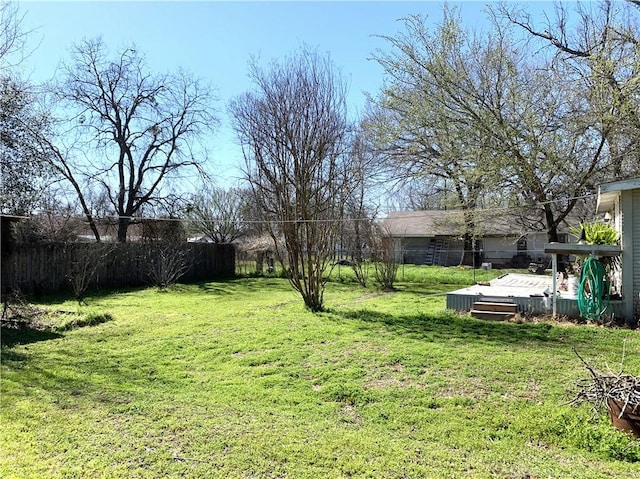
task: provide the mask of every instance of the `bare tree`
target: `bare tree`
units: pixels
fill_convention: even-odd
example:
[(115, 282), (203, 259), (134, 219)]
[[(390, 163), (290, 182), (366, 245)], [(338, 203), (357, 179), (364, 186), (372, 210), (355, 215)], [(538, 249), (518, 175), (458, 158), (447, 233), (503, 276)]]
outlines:
[[(403, 254), (401, 244), (399, 245), (387, 229), (380, 225), (376, 225), (374, 229), (372, 248), (373, 261), (374, 265), (374, 274), (376, 281), (383, 290), (389, 291), (394, 289), (394, 284), (397, 277), (397, 273), (400, 263), (399, 259)], [(397, 249), (398, 245), (401, 248)]]
[(187, 252), (182, 245), (170, 242), (150, 243), (145, 251), (147, 256), (145, 259), (148, 267), (148, 275), (153, 284), (162, 289), (166, 288), (175, 283), (182, 277), (189, 267), (187, 256)]
[(640, 98), (637, 93), (640, 74), (640, 3), (635, 1), (619, 2), (611, 0), (601, 0), (597, 2), (577, 2), (572, 5), (573, 12), (569, 11), (567, 6), (560, 2), (555, 6), (555, 15), (546, 16), (545, 22), (535, 22), (525, 10), (502, 3), (495, 10), (497, 14), (530, 35), (531, 39), (547, 47), (553, 58), (553, 67), (562, 70), (560, 82), (581, 88), (583, 106), (580, 117), (584, 128), (597, 127), (603, 145), (602, 149), (608, 156), (608, 179), (618, 179), (640, 174)]
[(143, 56), (132, 47), (123, 49), (114, 58), (109, 58), (102, 40), (85, 40), (72, 49), (72, 61), (62, 67), (64, 80), (55, 87), (55, 96), (71, 115), (62, 123), (68, 130), (63, 138), (68, 138), (73, 134), (75, 148), (64, 148), (52, 141), (41, 144), (53, 154), (55, 167), (73, 186), (97, 240), (100, 240), (87, 199), (90, 194), (106, 197), (118, 221), (117, 239), (121, 242), (126, 241), (128, 227), (142, 207), (162, 200), (162, 187), (169, 179), (190, 173), (202, 173), (201, 167), (206, 158), (205, 148), (198, 149), (200, 139), (218, 123), (212, 113), (212, 95), (210, 90), (185, 72), (170, 74), (153, 74), (149, 72)]
[(195, 196), (187, 209), (187, 214), (191, 231), (203, 234), (216, 243), (229, 243), (244, 236), (248, 230), (246, 222), (251, 193), (245, 189), (233, 187), (227, 189), (213, 187), (205, 188), (204, 192)]
[(105, 260), (114, 250), (115, 244), (77, 244), (69, 244), (70, 249), (67, 270), (67, 277), (72, 287), (76, 300), (80, 303), (84, 303), (84, 296), (91, 282), (95, 277), (97, 271), (103, 264)]
[(343, 164), (349, 129), (345, 105), (346, 86), (328, 57), (303, 47), (298, 53), (271, 64), (268, 70), (261, 69), (254, 60), (250, 67), (250, 75), (256, 88), (236, 98), (229, 104), (234, 127), (242, 146), (246, 164), (246, 177), (267, 220), (273, 238), (283, 235), (288, 260), (288, 271), (291, 284), (301, 295), (307, 308), (313, 311), (322, 311), (327, 268), (331, 265), (339, 232), (342, 193), (345, 183)]
[(346, 165), (345, 176), (348, 180), (343, 192), (344, 198), (342, 202), (343, 208), (340, 244), (342, 249), (342, 255), (346, 252), (350, 259), (349, 263), (353, 269), (356, 279), (362, 286), (366, 288), (369, 275), (370, 257), (370, 247), (373, 242), (374, 219), (377, 212), (378, 206), (371, 196), (380, 191), (377, 187), (378, 177), (378, 159), (375, 153), (360, 130), (358, 130), (353, 138), (349, 155), (349, 160)]
[[(0, 72), (5, 69), (21, 62), (24, 58), (26, 54), (24, 50), (26, 40), (29, 33), (22, 28), (23, 15), (19, 11), (17, 2), (8, 0), (0, 0)], [(18, 56), (12, 62), (11, 58), (14, 54)]]

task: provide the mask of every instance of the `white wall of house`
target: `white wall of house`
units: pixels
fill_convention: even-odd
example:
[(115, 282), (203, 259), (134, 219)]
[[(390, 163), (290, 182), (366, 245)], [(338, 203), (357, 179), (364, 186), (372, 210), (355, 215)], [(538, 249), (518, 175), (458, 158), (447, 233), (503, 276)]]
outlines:
[(431, 237), (411, 237), (395, 238), (394, 244), (395, 256), (398, 262), (402, 263), (419, 265), (428, 264), (428, 252), (431, 244), (433, 246), (438, 239), (447, 243), (443, 253), (434, 258), (435, 250), (431, 250), (431, 260), (436, 260), (436, 263), (445, 266), (453, 266), (459, 264), (463, 253), (463, 241), (459, 239), (447, 236)]
[(550, 258), (544, 253), (544, 246), (547, 241), (547, 235), (543, 231), (529, 234), (521, 240), (525, 240), (525, 244), (520, 240), (520, 248), (524, 246), (524, 249), (519, 250), (519, 238), (515, 237), (486, 237), (482, 239), (482, 243), (485, 262), (500, 264), (508, 263), (514, 256), (520, 253), (530, 257), (532, 261), (544, 262)]
[(448, 237), (448, 250), (446, 256), (446, 266), (456, 266), (460, 265), (464, 251), (464, 240), (460, 239)]
[[(527, 235), (523, 250), (518, 250), (518, 238), (514, 236), (490, 236), (479, 239), (477, 245), (478, 252), (482, 252), (483, 261), (500, 265), (508, 264), (519, 252), (534, 261), (543, 262), (551, 260), (544, 252), (547, 236), (543, 231)], [(463, 241), (457, 238), (449, 237), (404, 237), (395, 239), (395, 253), (397, 261), (412, 264), (426, 264), (427, 252), (430, 243), (435, 242), (438, 238), (447, 242), (447, 253), (441, 264), (452, 265), (459, 265), (463, 251)]]
[(627, 315), (640, 315), (640, 189), (635, 189), (622, 191), (620, 196), (622, 232), (622, 246), (623, 250), (622, 261), (622, 287), (624, 296), (631, 292), (632, 297), (632, 301), (629, 301)]
[(426, 258), (426, 252), (431, 238), (421, 237), (416, 237), (412, 238), (408, 238), (398, 239), (396, 242), (396, 256), (399, 262), (413, 264), (425, 264)]
[(632, 318), (635, 312), (640, 311), (638, 297), (640, 293), (640, 272), (637, 273), (638, 268), (634, 261), (634, 224), (640, 225), (640, 211), (634, 212), (634, 190), (625, 190), (621, 191), (615, 203), (615, 223), (614, 225), (621, 235), (622, 256), (621, 285), (622, 294), (626, 301), (626, 310), (625, 314), (628, 318)]
[(502, 237), (487, 237), (482, 239), (482, 246), (484, 261), (489, 263), (504, 264), (511, 260), (513, 256), (517, 254), (517, 242), (516, 238)]
[[(621, 233), (623, 230), (623, 219), (621, 209), (621, 195), (619, 195), (614, 202), (612, 210), (608, 212), (611, 216), (612, 225), (617, 232)], [(623, 287), (622, 268), (616, 268), (612, 275), (612, 290), (616, 293), (623, 294)], [(621, 242), (622, 244), (622, 237)]]
[(640, 177), (601, 185), (599, 198), (598, 212), (603, 213), (607, 212), (611, 214), (614, 228), (621, 234), (622, 262), (622, 267), (614, 276), (614, 283), (623, 295), (625, 306), (625, 315), (628, 321), (632, 321), (640, 315)]

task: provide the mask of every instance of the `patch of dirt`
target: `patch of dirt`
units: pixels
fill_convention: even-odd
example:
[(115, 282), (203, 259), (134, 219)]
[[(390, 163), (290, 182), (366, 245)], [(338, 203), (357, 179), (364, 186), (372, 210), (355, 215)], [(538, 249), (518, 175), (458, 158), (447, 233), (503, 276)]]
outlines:
[(508, 322), (518, 324), (526, 324), (524, 323), (535, 324), (544, 323), (556, 326), (594, 326), (615, 328), (620, 327), (627, 327), (622, 322), (614, 320), (610, 318), (606, 318), (596, 321), (588, 321), (582, 318), (573, 318), (565, 316), (558, 316), (554, 317), (550, 314), (540, 315), (525, 315), (517, 314), (512, 318), (507, 321)]
[(350, 424), (360, 424), (363, 420), (362, 416), (358, 413), (357, 409), (353, 405), (345, 404), (341, 407), (342, 419), (343, 421)]
[(408, 375), (404, 373), (404, 367), (401, 363), (396, 363), (388, 366), (389, 372), (383, 375), (383, 377), (371, 380), (364, 385), (365, 389), (371, 389), (382, 390), (390, 388), (409, 389), (407, 388), (424, 389), (423, 385), (411, 379)]
[(389, 377), (390, 378), (382, 378), (374, 380), (368, 382), (364, 385), (365, 389), (384, 390), (390, 388), (409, 389), (407, 388), (423, 389), (424, 387), (408, 379), (401, 379)]
[(393, 292), (391, 291), (376, 291), (378, 292), (367, 293), (362, 295), (353, 302), (356, 303), (361, 303), (369, 300), (374, 298), (390, 294)]
[(478, 387), (474, 389), (468, 388), (460, 388), (450, 387), (446, 389), (439, 391), (435, 393), (435, 397), (446, 399), (462, 398), (466, 398), (474, 400), (478, 400), (483, 399), (489, 396), (488, 391), (482, 387)]

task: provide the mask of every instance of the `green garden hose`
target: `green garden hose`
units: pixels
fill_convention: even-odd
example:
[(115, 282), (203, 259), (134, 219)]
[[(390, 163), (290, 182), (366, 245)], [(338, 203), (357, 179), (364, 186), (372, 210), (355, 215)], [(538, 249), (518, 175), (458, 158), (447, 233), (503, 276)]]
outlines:
[(578, 305), (581, 316), (590, 321), (598, 320), (606, 310), (609, 304), (609, 284), (603, 264), (593, 256), (590, 256), (585, 259), (582, 269), (581, 279), (578, 285)]

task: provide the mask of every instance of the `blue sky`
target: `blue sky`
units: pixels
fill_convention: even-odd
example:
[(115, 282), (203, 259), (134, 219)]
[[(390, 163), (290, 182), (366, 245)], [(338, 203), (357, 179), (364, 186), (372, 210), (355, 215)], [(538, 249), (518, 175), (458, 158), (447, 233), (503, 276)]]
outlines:
[[(213, 160), (219, 183), (228, 185), (240, 174), (236, 167), (242, 163), (241, 153), (226, 119), (226, 105), (230, 99), (251, 87), (247, 74), (247, 65), (252, 55), (258, 55), (262, 63), (285, 56), (304, 43), (328, 53), (350, 83), (349, 108), (354, 117), (364, 104), (365, 92), (376, 93), (382, 84), (382, 71), (377, 63), (369, 59), (375, 50), (387, 48), (386, 42), (375, 35), (392, 35), (401, 30), (400, 18), (416, 13), (424, 14), (435, 25), (441, 17), (442, 3), (438, 1), (377, 1), (291, 1), (265, 2), (179, 1), (54, 1), (40, 2), (27, 0), (20, 3), (26, 29), (33, 30), (30, 41), (34, 51), (23, 65), (24, 74), (36, 82), (51, 79), (55, 74), (58, 63), (66, 57), (69, 46), (83, 39), (101, 36), (112, 53), (131, 42), (146, 55), (151, 69), (158, 71), (170, 71), (181, 67), (210, 82), (218, 93), (217, 107), (222, 124), (217, 134), (212, 138)], [(471, 27), (482, 26), (486, 1), (448, 2), (460, 6), (463, 20)], [(536, 2), (535, 7), (542, 7), (544, 3)]]

